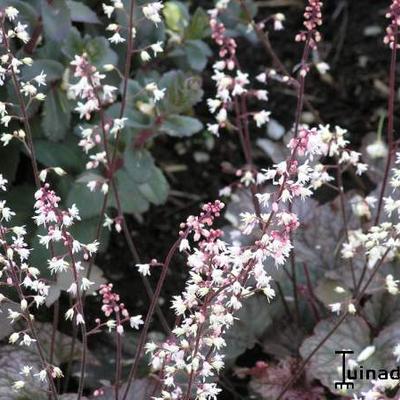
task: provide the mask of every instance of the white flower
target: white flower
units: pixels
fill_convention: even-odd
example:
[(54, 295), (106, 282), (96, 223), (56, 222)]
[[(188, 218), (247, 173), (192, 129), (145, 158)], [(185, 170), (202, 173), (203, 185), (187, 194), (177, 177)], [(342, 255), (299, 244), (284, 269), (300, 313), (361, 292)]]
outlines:
[(30, 39), (29, 35), (26, 30), (28, 26), (25, 24), (21, 24), (19, 21), (17, 25), (14, 29), (14, 33), (15, 32), (17, 38), (19, 38), (22, 42), (27, 43)]
[(107, 5), (103, 3), (102, 5), (103, 9), (103, 10), (105, 14), (108, 18), (111, 18), (112, 14), (114, 11), (114, 7), (109, 5)]
[(366, 147), (366, 151), (369, 156), (374, 159), (381, 158), (385, 158), (387, 155), (388, 150), (386, 144), (381, 140), (376, 140), (376, 141), (370, 144)]
[(150, 3), (143, 7), (143, 13), (146, 18), (150, 20), (157, 25), (157, 24), (161, 22), (160, 12), (163, 7), (164, 7), (162, 3), (160, 2), (152, 2), (154, 3)]
[(76, 323), (77, 325), (81, 324), (85, 324), (84, 317), (83, 318), (82, 314), (78, 313), (76, 317)]
[(10, 21), (14, 21), (14, 19), (18, 16), (19, 12), (17, 9), (11, 6), (10, 6), (5, 9), (5, 13), (8, 18)]
[(85, 291), (89, 289), (90, 287), (90, 286), (94, 285), (94, 282), (91, 281), (85, 277), (83, 277), (81, 283), (81, 289)]
[(318, 62), (316, 65), (316, 67), (319, 73), (322, 75), (326, 74), (330, 69), (330, 66), (325, 62)]
[(150, 60), (151, 58), (148, 52), (144, 50), (140, 52), (140, 56), (143, 62), (146, 62)]
[(75, 309), (71, 308), (70, 309), (69, 308), (65, 314), (65, 319), (68, 320), (72, 320), (72, 319), (74, 315), (74, 310)]
[(114, 35), (107, 39), (112, 43), (117, 44), (125, 42), (125, 39), (118, 33), (120, 32), (115, 32)]
[(388, 274), (385, 280), (386, 288), (390, 294), (394, 295), (398, 294), (399, 291), (398, 286), (399, 280), (394, 280), (393, 275), (389, 274)]
[(15, 332), (11, 334), (9, 338), (9, 343), (12, 344), (16, 343), (19, 338), (19, 333)]
[(10, 309), (8, 309), (8, 315), (9, 313), (8, 317), (11, 321), (11, 323), (14, 323), (16, 319), (18, 319), (21, 314), (18, 312), (14, 311)]
[(130, 326), (134, 329), (139, 329), (140, 325), (144, 324), (144, 322), (142, 318), (142, 315), (136, 315), (138, 316), (131, 317), (130, 320)]
[(143, 275), (144, 276), (150, 276), (150, 264), (136, 264), (136, 266), (138, 269), (139, 273)]
[(20, 344), (21, 345), (30, 346), (32, 342), (36, 342), (36, 340), (32, 338), (27, 334), (25, 333), (23, 336), (23, 338)]
[(185, 251), (191, 250), (190, 249), (189, 241), (185, 238), (183, 238), (180, 243), (179, 246), (179, 250), (180, 252)]
[(7, 133), (3, 133), (0, 139), (1, 142), (3, 142), (3, 146), (7, 146), (11, 140), (12, 140), (14, 136), (11, 134)]
[(178, 296), (174, 296), (174, 301), (173, 299), (172, 304), (171, 309), (172, 307), (175, 311), (175, 314), (178, 316), (183, 315), (185, 312), (187, 308), (187, 307), (182, 299), (182, 297)]
[(372, 346), (368, 346), (363, 350), (361, 352), (357, 358), (357, 362), (361, 362), (365, 361), (374, 354), (375, 350), (375, 346), (371, 345)]
[(399, 362), (400, 360), (400, 343), (398, 344), (394, 347), (393, 354), (396, 358), (396, 361)]
[(116, 321), (111, 319), (106, 322), (106, 326), (108, 327), (109, 332), (111, 332), (113, 328), (114, 329), (116, 326)]
[(256, 92), (256, 96), (258, 100), (268, 101), (268, 92), (265, 90), (257, 90)]
[(20, 380), (15, 382), (14, 383), (12, 386), (13, 389), (18, 391), (18, 390), (22, 389), (25, 385), (25, 382)]
[(24, 366), (21, 371), (20, 374), (26, 376), (28, 376), (30, 373), (33, 367), (29, 366)]
[(38, 85), (39, 87), (43, 85), (44, 86), (46, 86), (46, 74), (44, 74), (44, 71), (41, 71), (40, 75), (36, 76), (34, 79), (34, 80)]
[(207, 126), (207, 130), (211, 133), (217, 136), (219, 136), (219, 124), (209, 124), (208, 122)]
[(162, 53), (163, 51), (162, 45), (163, 43), (159, 41), (156, 43), (155, 43), (150, 46), (154, 53), (154, 56), (157, 56), (158, 53)]
[(61, 369), (57, 367), (53, 366), (52, 369), (52, 377), (55, 378), (59, 378), (64, 376)]
[(271, 113), (264, 110), (261, 111), (256, 113), (255, 113), (253, 117), (255, 122), (256, 122), (257, 127), (261, 127), (262, 126), (267, 122), (269, 121), (270, 114)]
[(340, 314), (341, 308), (341, 303), (332, 303), (334, 304), (330, 304), (329, 307), (330, 307), (332, 312), (339, 314)]
[(92, 254), (97, 252), (98, 251), (99, 243), (98, 241), (93, 241), (95, 242), (90, 243), (85, 246), (86, 249), (90, 255), (91, 257), (92, 255)]
[(49, 268), (52, 274), (55, 274), (61, 271), (61, 272), (67, 270), (69, 266), (68, 262), (67, 262), (62, 258), (53, 257), (52, 259), (48, 260), (48, 262)]
[(221, 100), (217, 99), (207, 99), (207, 103), (209, 110), (213, 115), (219, 107), (220, 107), (222, 103)]
[(22, 299), (20, 303), (21, 310), (24, 311), (27, 309), (28, 305), (28, 303), (26, 299)]
[(39, 373), (33, 375), (38, 377), (40, 381), (44, 382), (45, 381), (47, 377), (47, 373), (46, 370), (42, 369)]
[(119, 335), (122, 335), (124, 331), (124, 329), (122, 325), (121, 324), (117, 326), (116, 330)]
[(153, 94), (154, 100), (156, 102), (164, 98), (165, 94), (166, 88), (159, 89), (156, 83), (152, 82), (145, 86), (145, 89)]

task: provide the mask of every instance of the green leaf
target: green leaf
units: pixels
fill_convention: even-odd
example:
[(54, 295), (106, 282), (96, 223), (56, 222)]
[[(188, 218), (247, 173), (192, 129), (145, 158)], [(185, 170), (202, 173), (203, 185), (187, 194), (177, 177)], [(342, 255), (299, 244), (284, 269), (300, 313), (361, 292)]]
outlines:
[(270, 325), (272, 321), (270, 306), (265, 296), (259, 295), (255, 295), (244, 301), (243, 307), (236, 313), (237, 319), (234, 325), (227, 333), (225, 337), (227, 345), (224, 351), (225, 356), (230, 360), (233, 360), (247, 350), (253, 347), (257, 340)]
[(19, 304), (10, 300), (8, 300), (0, 303), (0, 340), (1, 340), (7, 337), (13, 332), (16, 330), (10, 322), (10, 320), (8, 317), (8, 310), (16, 311), (20, 312), (21, 308)]
[[(146, 199), (140, 192), (138, 189), (137, 184), (125, 169), (121, 169), (115, 174), (117, 185), (118, 191), (120, 195), (121, 206), (124, 213), (135, 214), (139, 214), (147, 211), (149, 207), (149, 203)], [(116, 207), (114, 200), (112, 198), (112, 204)]]
[(75, 22), (91, 23), (95, 24), (100, 22), (95, 12), (86, 5), (80, 2), (71, 0), (67, 0), (67, 6), (69, 7), (71, 15), (71, 20)]
[(45, 136), (54, 141), (59, 141), (63, 139), (69, 130), (71, 118), (71, 105), (64, 91), (63, 91), (58, 87), (52, 87), (48, 93), (44, 103), (42, 125)]
[(343, 302), (347, 300), (351, 300), (351, 293), (347, 289), (343, 288), (345, 290), (344, 293), (338, 293), (335, 289), (338, 287), (342, 287), (342, 283), (338, 281), (326, 278), (322, 278), (318, 283), (314, 291), (314, 293), (318, 299), (327, 307), (333, 303)]
[(124, 166), (128, 173), (131, 178), (137, 183), (143, 183), (149, 180), (155, 167), (153, 158), (150, 153), (146, 150), (134, 150), (127, 148), (124, 153)]
[[(127, 104), (133, 107), (138, 100), (144, 101), (147, 102), (149, 101), (149, 97), (141, 84), (136, 80), (134, 80), (130, 79), (129, 81), (128, 79), (127, 90), (127, 95), (126, 100)], [(123, 83), (121, 83), (121, 93), (123, 90)]]
[(209, 35), (210, 31), (209, 22), (209, 18), (206, 12), (202, 7), (198, 7), (194, 13), (188, 26), (185, 31), (185, 38), (191, 40), (203, 39)]
[(22, 67), (22, 77), (25, 82), (32, 79), (38, 75), (43, 71), (46, 75), (46, 82), (49, 83), (61, 79), (64, 72), (64, 66), (60, 63), (56, 61), (49, 59), (39, 59), (35, 60), (31, 66), (26, 66)]
[(69, 33), (71, 28), (71, 13), (69, 8), (65, 0), (53, 0), (50, 2), (47, 0), (42, 0), (41, 2), (42, 16), (45, 35), (50, 39), (59, 42), (63, 42)]
[(62, 49), (63, 53), (72, 60), (76, 54), (81, 54), (86, 53), (90, 62), (98, 68), (102, 68), (106, 64), (111, 64), (116, 65), (118, 60), (117, 55), (110, 47), (110, 44), (106, 38), (102, 37), (97, 37), (93, 38), (87, 34), (83, 39), (78, 31), (74, 26), (70, 31)]
[[(73, 226), (69, 229), (74, 238), (78, 240), (83, 243), (89, 243), (93, 241), (96, 237), (96, 233), (99, 221), (100, 215), (93, 218), (88, 219), (84, 219), (80, 221), (75, 222)], [(110, 236), (110, 233), (108, 229), (103, 226), (100, 231), (101, 243), (100, 241), (99, 252), (105, 251), (107, 248)]]
[(188, 24), (189, 18), (189, 14), (187, 8), (183, 3), (176, 1), (169, 1), (164, 3), (164, 7), (162, 12), (164, 17), (167, 28), (175, 32), (179, 33), (183, 33), (184, 29)]
[(34, 141), (37, 158), (39, 162), (47, 167), (60, 167), (68, 171), (75, 172), (81, 172), (85, 167), (85, 163), (82, 156), (82, 152), (76, 142), (75, 138), (63, 143), (57, 143), (39, 139)]
[(29, 4), (30, 3), (25, 1), (19, 0), (0, 0), (0, 8), (3, 9), (9, 6), (12, 6), (19, 10), (18, 20), (22, 23), (28, 25), (28, 30), (30, 33), (39, 22), (39, 16), (37, 12), (33, 6)]
[[(308, 370), (310, 374), (321, 381), (322, 384), (330, 389), (332, 393), (339, 393), (334, 386), (334, 382), (341, 379), (340, 368), (342, 364), (342, 357), (334, 352), (346, 349), (347, 350), (352, 350), (355, 354), (347, 358), (356, 360), (360, 353), (366, 348), (371, 345), (370, 332), (368, 325), (359, 317), (352, 317), (348, 316), (345, 320), (324, 343), (315, 354), (310, 361)], [(304, 360), (328, 334), (332, 329), (337, 321), (337, 317), (320, 321), (315, 328), (313, 336), (305, 340), (300, 348), (300, 353)], [(382, 367), (382, 363), (376, 358), (377, 350), (373, 355), (361, 363), (366, 368), (371, 368), (378, 369)], [(366, 389), (369, 385), (369, 381), (355, 381), (355, 391)], [(346, 393), (351, 396), (352, 392)]]
[[(67, 200), (67, 206), (71, 206), (72, 204), (76, 204), (77, 208), (79, 209), (80, 215), (82, 219), (87, 219), (93, 217), (99, 216), (103, 204), (104, 194), (98, 191), (91, 192), (88, 187), (84, 184), (77, 181), (73, 185), (69, 193)], [(82, 181), (82, 179), (86, 176), (86, 172), (77, 179)]]
[(169, 190), (169, 186), (167, 181), (162, 171), (158, 168), (154, 168), (153, 173), (149, 180), (142, 184), (138, 186), (140, 192), (147, 200), (156, 205), (160, 205), (165, 203), (167, 199)]
[[(70, 354), (70, 349), (73, 339), (69, 336), (57, 331), (55, 338), (54, 355), (54, 364), (59, 365), (68, 361)], [(52, 324), (46, 323), (35, 322), (35, 326), (37, 327), (37, 332), (39, 340), (42, 346), (45, 353), (49, 353), (51, 347), (52, 333)], [(72, 355), (72, 360), (80, 360), (83, 349), (83, 344), (78, 340), (76, 340), (75, 343), (74, 351)], [(88, 364), (96, 364), (97, 360), (89, 351), (88, 354)]]
[(43, 368), (40, 359), (35, 350), (35, 346), (25, 347), (6, 345), (1, 347), (0, 356), (0, 399), (9, 400), (44, 400), (48, 399), (47, 391), (47, 383), (39, 380), (35, 380), (35, 385), (30, 384), (26, 384), (21, 390), (17, 391), (12, 388), (13, 383), (22, 379), (21, 370), (25, 365), (29, 365), (35, 371), (39, 371)]
[(400, 320), (400, 297), (396, 295), (392, 295), (385, 291), (375, 294), (366, 302), (364, 309), (365, 316), (367, 317), (369, 323), (371, 323), (374, 327), (378, 329), (393, 323)]
[(194, 70), (198, 71), (202, 71), (206, 66), (208, 59), (212, 54), (211, 50), (206, 43), (200, 40), (187, 40), (184, 45), (184, 50), (189, 66)]
[[(74, 278), (71, 270), (61, 272), (57, 272), (56, 281), (50, 284), (49, 294), (46, 298), (46, 304), (49, 308), (60, 296), (63, 291), (67, 291), (70, 287), (73, 282), (74, 282)], [(96, 265), (92, 265), (91, 272), (89, 277), (90, 281), (94, 282), (94, 285), (91, 286), (91, 291), (87, 292), (89, 294), (93, 293), (99, 289), (101, 285), (107, 282), (107, 281), (104, 277), (102, 270)], [(79, 281), (81, 284), (82, 278), (86, 276), (86, 270), (79, 275)], [(83, 264), (84, 267), (88, 268), (88, 264)]]
[(191, 109), (196, 104), (201, 101), (203, 94), (201, 87), (201, 79), (196, 76), (185, 74), (181, 71), (174, 70), (164, 74), (158, 83), (158, 87), (167, 89), (163, 99), (160, 103), (161, 108), (165, 110), (168, 113), (174, 113), (178, 114)]
[(172, 114), (168, 116), (163, 122), (160, 127), (160, 131), (165, 133), (171, 136), (178, 137), (186, 137), (191, 136), (196, 133), (203, 129), (203, 124), (197, 119), (192, 117), (177, 115)]

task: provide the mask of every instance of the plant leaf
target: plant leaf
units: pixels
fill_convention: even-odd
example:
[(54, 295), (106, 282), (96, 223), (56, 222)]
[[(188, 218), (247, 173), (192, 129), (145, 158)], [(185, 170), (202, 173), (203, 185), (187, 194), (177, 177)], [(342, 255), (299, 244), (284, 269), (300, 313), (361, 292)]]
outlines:
[(50, 2), (46, 0), (42, 0), (41, 3), (42, 17), (43, 21), (44, 31), (46, 35), (49, 39), (61, 42), (65, 40), (69, 33), (71, 28), (71, 13), (69, 8), (65, 0), (53, 0)]
[(160, 131), (174, 137), (186, 137), (191, 136), (196, 133), (203, 129), (203, 125), (198, 119), (191, 117), (179, 115), (172, 114), (165, 119), (160, 127)]
[(44, 133), (51, 141), (60, 141), (65, 137), (70, 126), (71, 118), (71, 105), (64, 91), (57, 87), (53, 87), (48, 93), (44, 103), (42, 125)]
[(86, 5), (80, 2), (71, 0), (67, 0), (67, 4), (70, 10), (71, 16), (71, 20), (75, 22), (91, 23), (95, 24), (100, 22), (95, 12)]
[(227, 333), (225, 337), (227, 345), (223, 352), (228, 360), (233, 360), (248, 349), (253, 347), (257, 340), (259, 338), (272, 322), (270, 311), (266, 297), (261, 295), (255, 295), (244, 301), (243, 307), (237, 312), (238, 321), (237, 319), (234, 325)]

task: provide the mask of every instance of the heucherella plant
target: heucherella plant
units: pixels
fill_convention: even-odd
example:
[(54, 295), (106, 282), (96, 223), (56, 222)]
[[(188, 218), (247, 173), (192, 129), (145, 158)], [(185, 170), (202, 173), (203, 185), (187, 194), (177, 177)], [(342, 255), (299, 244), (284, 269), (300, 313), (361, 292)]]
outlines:
[[(394, 134), (395, 79), (400, 19), (400, 1), (393, 0), (387, 16), (390, 21), (383, 40), (391, 52), (388, 90), (387, 149), (381, 138), (365, 151), (376, 158), (386, 157), (382, 178), (371, 194), (364, 186), (369, 169), (361, 151), (354, 150), (347, 129), (324, 123), (306, 95), (306, 83), (313, 67), (322, 75), (330, 69), (320, 58), (323, 2), (306, 0), (302, 30), (293, 38), (302, 48), (301, 60), (290, 69), (279, 57), (270, 43), (268, 28), (283, 32), (285, 16), (279, 12), (259, 21), (249, 1), (218, 0), (207, 15), (198, 10), (191, 19), (186, 8), (179, 2), (143, 2), (112, 0), (101, 4), (107, 39), (97, 40), (70, 27), (71, 21), (101, 24), (96, 14), (84, 4), (72, 1), (41, 2), (40, 26), (32, 29), (20, 15), (24, 2), (0, 3), (0, 89), (7, 91), (7, 100), (0, 102), (1, 141), (4, 147), (19, 143), (30, 160), (35, 187), (26, 224), (12, 224), (19, 216), (8, 199), (8, 179), (0, 172), (0, 265), (0, 310), (7, 321), (7, 340), (27, 361), (12, 371), (8, 398), (64, 399), (107, 398), (115, 400), (215, 400), (223, 393), (223, 376), (237, 358), (229, 353), (230, 337), (242, 322), (245, 349), (264, 339), (271, 366), (259, 359), (253, 368), (236, 368), (237, 378), (250, 376), (250, 389), (265, 399), (323, 399), (329, 390), (342, 398), (389, 399), (388, 392), (397, 388), (399, 379), (375, 377), (370, 389), (357, 378), (351, 378), (357, 385), (354, 392), (335, 387), (347, 366), (352, 373), (369, 361), (385, 368), (400, 360), (400, 337), (392, 315), (398, 315), (399, 275), (395, 267), (400, 249), (400, 199), (400, 156)], [(216, 91), (205, 101), (213, 120), (207, 124), (208, 136), (222, 142), (232, 132), (243, 152), (243, 164), (229, 167), (234, 179), (219, 194), (223, 200), (205, 201), (198, 215), (190, 215), (179, 226), (179, 234), (162, 261), (141, 259), (128, 224), (127, 213), (137, 217), (152, 204), (159, 205), (167, 198), (168, 182), (146, 148), (155, 137), (165, 135), (183, 137), (204, 130), (194, 107), (202, 99), (196, 78), (184, 71), (148, 70), (163, 57), (201, 72), (211, 51), (203, 40), (209, 33), (217, 54), (209, 77)], [(63, 134), (71, 127), (71, 112), (76, 126), (78, 160), (85, 160), (76, 180), (61, 166), (38, 159), (35, 115), (42, 106), (48, 119), (56, 96), (65, 101), (68, 115)], [(145, 290), (144, 312), (127, 303), (115, 284), (96, 277), (95, 259), (105, 241), (103, 227), (122, 237)], [(269, 90), (277, 84), (295, 96), (296, 104), (280, 158), (267, 165), (258, 165), (253, 145), (259, 132), (270, 123), (273, 108), (269, 106)], [(255, 73), (248, 72), (240, 54), (242, 33), (257, 38), (272, 62)], [(47, 71), (33, 57), (44, 28), (44, 37), (68, 42)], [(171, 319), (163, 308), (163, 288), (170, 274), (176, 274), (175, 257), (185, 260), (185, 281), (182, 290), (170, 296)], [(114, 361), (97, 359), (89, 342), (97, 334), (112, 339)], [(250, 331), (258, 316), (247, 316), (249, 304), (260, 299), (268, 309), (267, 326)], [(61, 11), (70, 16), (67, 38), (62, 39), (53, 23)], [(345, 365), (331, 361), (336, 346), (355, 349)], [(284, 333), (297, 343), (282, 343), (277, 340), (274, 318), (290, 330)], [(337, 198), (322, 206), (316, 200), (323, 189), (332, 191)], [(91, 219), (94, 229), (83, 240), (75, 228)], [(112, 376), (91, 379), (91, 372), (103, 362)], [(68, 356), (60, 357), (57, 342), (57, 337), (68, 336)], [(44, 306), (52, 307), (52, 323), (43, 335)], [(365, 189), (353, 193), (344, 188), (348, 176)], [(249, 202), (233, 215), (232, 205), (242, 193)], [(165, 334), (150, 336), (154, 314)], [(105, 55), (96, 58), (93, 49), (101, 41)], [(79, 190), (65, 191), (71, 182), (87, 185)], [(303, 118), (305, 107), (314, 115), (308, 122)], [(232, 20), (244, 25), (246, 29), (232, 29)], [(282, 357), (273, 352), (282, 347), (289, 353)], [(223, 213), (233, 226), (222, 227)], [(52, 42), (41, 54), (55, 51)], [(129, 358), (123, 350), (133, 344)], [(36, 253), (45, 251), (44, 262)], [(96, 307), (95, 317), (86, 310)], [(59, 61), (66, 56), (66, 69)], [(168, 41), (162, 36), (166, 26)], [(0, 396), (3, 376), (0, 370)], [(291, 334), (293, 327), (300, 339)]]

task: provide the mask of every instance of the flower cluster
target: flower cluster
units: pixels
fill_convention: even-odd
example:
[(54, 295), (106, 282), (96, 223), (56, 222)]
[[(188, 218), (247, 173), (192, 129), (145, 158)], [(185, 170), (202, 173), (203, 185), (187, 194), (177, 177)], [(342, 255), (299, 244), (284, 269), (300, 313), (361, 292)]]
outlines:
[(112, 315), (114, 315), (116, 319), (109, 319), (105, 322), (101, 322), (99, 318), (96, 321), (96, 326), (93, 331), (99, 331), (101, 327), (106, 326), (109, 331), (116, 329), (117, 334), (122, 335), (124, 331), (124, 324), (129, 322), (131, 328), (138, 329), (143, 324), (142, 315), (131, 316), (123, 303), (120, 302), (120, 296), (113, 291), (113, 285), (110, 283), (101, 285), (99, 292), (102, 297), (102, 304), (103, 302), (102, 310), (106, 318), (108, 318)]
[(270, 112), (263, 109), (256, 112), (247, 113), (245, 103), (246, 99), (252, 97), (262, 101), (268, 101), (268, 92), (263, 89), (257, 90), (253, 90), (247, 87), (250, 83), (249, 79), (249, 75), (241, 70), (236, 57), (236, 51), (237, 45), (234, 38), (227, 36), (225, 27), (219, 18), (220, 13), (226, 8), (228, 2), (219, 2), (217, 7), (209, 12), (210, 16), (210, 25), (212, 33), (212, 38), (219, 47), (219, 55), (220, 59), (213, 65), (214, 74), (212, 78), (215, 82), (217, 90), (215, 98), (207, 100), (208, 106), (211, 113), (215, 115), (216, 123), (208, 124), (208, 130), (218, 136), (220, 128), (224, 128), (233, 125), (229, 120), (228, 112), (233, 109), (237, 118), (235, 122), (239, 131), (242, 117), (247, 119), (251, 115), (257, 127), (265, 125), (269, 120)]
[[(0, 301), (8, 310), (8, 318), (11, 324), (22, 321), (24, 322), (25, 328), (12, 333), (8, 339), (11, 344), (17, 343), (21, 346), (39, 346), (34, 328), (32, 310), (38, 308), (43, 305), (48, 295), (50, 287), (46, 281), (40, 278), (40, 271), (36, 267), (29, 265), (29, 258), (31, 250), (26, 242), (25, 237), (27, 233), (24, 226), (9, 226), (9, 222), (15, 214), (7, 205), (5, 201), (0, 201), (0, 244), (1, 248), (0, 263), (0, 279), (1, 285), (6, 287), (12, 291), (14, 289), (19, 300), (19, 305), (0, 293)], [(49, 364), (45, 359), (41, 358), (41, 370), (35, 371), (32, 366), (26, 365), (23, 369), (23, 375), (42, 382), (63, 376), (62, 371), (56, 366)], [(19, 380), (14, 383), (13, 388), (20, 391), (25, 385), (25, 380)], [(0, 174), (1, 190), (6, 191), (7, 180)]]
[[(342, 165), (358, 167), (359, 157), (349, 156), (350, 152), (346, 147), (347, 142), (344, 138), (345, 131), (337, 127), (332, 133), (328, 127), (313, 129), (302, 127), (297, 137), (292, 139), (289, 144), (290, 154), (288, 160), (257, 174), (258, 186), (267, 183), (277, 187), (274, 193), (260, 193), (256, 195), (266, 212), (260, 214), (247, 212), (242, 215), (242, 233), (249, 234), (257, 229), (260, 236), (252, 245), (243, 247), (239, 244), (230, 244), (222, 240), (222, 231), (206, 228), (202, 224), (198, 227), (198, 218), (190, 217), (185, 225), (194, 228), (193, 237), (195, 246), (191, 246), (187, 237), (182, 240), (180, 248), (187, 254), (187, 263), (190, 276), (183, 294), (175, 296), (171, 306), (180, 320), (173, 331), (174, 335), (159, 347), (153, 343), (147, 344), (147, 350), (152, 356), (151, 365), (159, 374), (163, 381), (160, 399), (173, 398), (187, 398), (191, 395), (200, 399), (214, 398), (220, 391), (209, 378), (217, 374), (223, 366), (223, 348), (225, 344), (224, 334), (233, 325), (235, 312), (241, 308), (244, 300), (257, 293), (263, 293), (269, 301), (276, 295), (271, 285), (271, 278), (266, 271), (266, 266), (272, 262), (278, 266), (284, 265), (293, 247), (291, 240), (292, 234), (301, 224), (297, 217), (286, 204), (292, 202), (297, 198), (309, 197), (312, 193), (310, 186), (317, 173), (310, 165), (310, 160), (327, 155), (338, 156)], [(183, 380), (187, 384), (179, 386), (182, 376), (187, 377)], [(210, 218), (207, 225), (211, 226), (214, 218)]]
[[(36, 101), (42, 102), (46, 96), (41, 90), (41, 86), (46, 86), (46, 75), (42, 70), (40, 74), (28, 80), (22, 78), (21, 73), (21, 67), (29, 68), (33, 63), (33, 59), (29, 57), (18, 58), (11, 49), (12, 41), (16, 39), (20, 40), (24, 43), (29, 42), (29, 35), (27, 31), (28, 26), (19, 22), (14, 23), (19, 14), (18, 10), (10, 6), (5, 9), (0, 16), (0, 47), (4, 50), (0, 60), (0, 86), (4, 86), (8, 81), (12, 81), (17, 87), (19, 92), (27, 99), (26, 111)], [(7, 128), (12, 120), (19, 120), (19, 116), (15, 114), (15, 105), (8, 102), (0, 102), (0, 124)], [(5, 147), (13, 138), (15, 138), (25, 143), (26, 133), (23, 129), (19, 129), (11, 133), (3, 133), (0, 139)], [(16, 26), (12, 29), (6, 29), (6, 18)]]
[[(110, 23), (106, 28), (107, 31), (111, 32), (112, 36), (107, 39), (114, 44), (118, 44), (126, 42), (126, 36), (130, 34), (131, 36), (131, 40), (135, 39), (136, 35), (136, 28), (134, 25), (130, 30), (127, 26), (122, 26), (116, 23)], [(140, 7), (144, 18), (152, 22), (157, 26), (161, 21), (161, 17), (160, 13), (164, 6), (161, 2), (151, 2)], [(162, 42), (157, 42), (140, 49), (140, 57), (143, 62), (148, 62), (151, 58), (150, 50), (153, 51), (154, 57), (159, 53), (163, 52)], [(103, 3), (103, 10), (106, 16), (110, 19), (115, 11), (118, 10), (125, 12), (123, 2), (119, 0), (112, 0), (112, 4), (107, 4)], [(108, 65), (110, 71), (115, 68), (113, 65)]]
[(397, 42), (398, 28), (400, 25), (400, 0), (392, 0), (390, 8), (386, 16), (390, 20), (390, 24), (386, 29), (386, 34), (384, 38), (384, 43), (389, 45), (392, 50), (394, 46), (397, 46)]
[(321, 39), (321, 35), (317, 29), (322, 23), (322, 14), (321, 10), (322, 6), (322, 2), (318, 0), (308, 0), (308, 4), (305, 9), (304, 16), (304, 25), (307, 31), (301, 31), (296, 37), (296, 41), (305, 41), (309, 40), (311, 48), (316, 48), (317, 44)]

